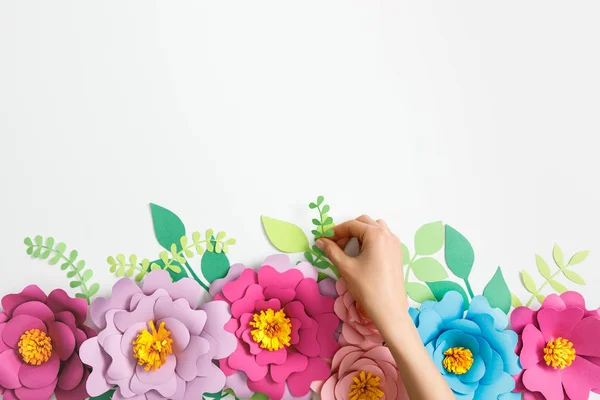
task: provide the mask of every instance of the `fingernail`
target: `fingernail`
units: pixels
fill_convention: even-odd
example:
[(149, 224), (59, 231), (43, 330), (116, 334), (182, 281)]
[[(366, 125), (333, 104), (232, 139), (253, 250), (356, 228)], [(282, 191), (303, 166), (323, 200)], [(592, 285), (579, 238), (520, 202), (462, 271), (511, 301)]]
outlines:
[(318, 239), (315, 244), (319, 250), (323, 250), (324, 246), (324, 244), (322, 240), (320, 239)]

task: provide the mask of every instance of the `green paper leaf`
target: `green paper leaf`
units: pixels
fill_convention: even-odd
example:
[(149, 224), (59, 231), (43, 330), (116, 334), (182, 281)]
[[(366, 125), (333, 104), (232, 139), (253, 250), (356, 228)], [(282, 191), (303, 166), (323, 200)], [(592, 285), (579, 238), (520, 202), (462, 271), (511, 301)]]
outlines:
[(411, 299), (419, 303), (422, 303), (429, 300), (435, 300), (435, 297), (429, 287), (423, 284), (415, 282), (407, 282), (405, 285), (406, 292)]
[(88, 295), (90, 298), (94, 296), (98, 291), (100, 287), (101, 286), (97, 283), (95, 283), (91, 285), (88, 291)]
[(561, 294), (567, 291), (568, 290), (564, 285), (559, 282), (555, 280), (549, 280), (549, 282), (553, 289), (559, 294)]
[(403, 265), (407, 265), (410, 264), (411, 259), (409, 250), (403, 242), (401, 242), (401, 248), (403, 260)]
[(319, 271), (318, 273), (318, 277), (317, 282), (320, 282), (325, 279), (329, 278), (329, 275), (328, 275), (324, 273)]
[(512, 307), (516, 308), (522, 306), (522, 304), (520, 300), (517, 296), (512, 293), (511, 294), (511, 303)]
[(544, 278), (549, 279), (551, 275), (551, 272), (549, 267), (545, 260), (540, 256), (536, 254), (536, 262), (537, 268), (539, 272)]
[(291, 223), (263, 216), (261, 216), (263, 226), (268, 237), (272, 244), (279, 250), (283, 252), (290, 253), (303, 252), (310, 249), (308, 239), (300, 227)]
[(83, 284), (79, 281), (72, 281), (71, 280), (70, 285), (71, 288), (75, 288), (80, 286)]
[(225, 253), (223, 252), (219, 253), (213, 252), (206, 252), (202, 255), (201, 264), (201, 270), (204, 277), (210, 284), (216, 279), (220, 279), (226, 276), (230, 268), (230, 263)]
[(317, 201), (317, 206), (319, 206), (323, 203), (324, 199), (324, 196), (318, 196)]
[(469, 305), (469, 301), (466, 293), (464, 289), (458, 284), (454, 282), (450, 281), (442, 281), (438, 282), (430, 282), (426, 284), (431, 290), (434, 296), (437, 301), (441, 301), (445, 294), (450, 291), (456, 291), (462, 295), (464, 302), (464, 309), (467, 310)]
[(318, 207), (317, 204), (316, 204), (312, 202), (309, 204), (309, 208), (312, 209), (314, 209)]
[(324, 205), (322, 208), (321, 212), (322, 212), (324, 216), (330, 211), (330, 206), (328, 205)]
[(555, 262), (558, 267), (562, 269), (564, 266), (564, 258), (563, 253), (560, 247), (556, 244), (555, 243), (553, 250), (553, 257)]
[[(171, 260), (170, 264), (171, 268), (166, 269), (174, 283), (184, 278), (188, 277), (187, 271), (175, 260)], [(165, 263), (162, 259), (158, 259), (151, 262), (150, 269), (153, 270), (161, 269), (165, 269)], [(175, 266), (175, 270), (171, 269)]]
[(28, 247), (34, 246), (33, 245), (33, 243), (31, 238), (30, 237), (26, 237), (24, 240), (24, 244)]
[(444, 246), (444, 226), (441, 220), (435, 222), (429, 223), (422, 226), (416, 231), (414, 239), (415, 253), (418, 255), (431, 255), (437, 253)]
[(491, 307), (496, 308), (500, 308), (506, 315), (510, 311), (511, 305), (511, 294), (504, 278), (500, 267), (498, 267), (495, 274), (485, 288), (484, 287), (483, 295), (488, 301)]
[(561, 270), (565, 276), (566, 277), (573, 282), (580, 285), (584, 285), (586, 284), (584, 280), (580, 275), (575, 272), (571, 270), (565, 269)]
[(81, 279), (83, 283), (85, 283), (93, 276), (93, 272), (91, 269), (87, 269), (83, 274)]
[(95, 397), (92, 397), (88, 400), (108, 400), (112, 399), (112, 397), (115, 391), (116, 390), (112, 389), (99, 396)]
[(434, 282), (441, 281), (447, 278), (448, 275), (445, 269), (441, 263), (435, 259), (430, 257), (425, 257), (415, 260), (412, 264), (412, 268), (413, 272), (418, 279), (424, 282)]
[(151, 203), (150, 205), (153, 222), (154, 230), (157, 240), (161, 246), (169, 251), (172, 244), (176, 244), (177, 251), (181, 251), (180, 238), (186, 235), (186, 232), (184, 224), (178, 216), (169, 210), (156, 204)]
[(586, 259), (589, 254), (588, 250), (584, 251), (580, 251), (573, 255), (569, 261), (568, 266), (570, 266), (578, 264), (582, 262)]
[(450, 226), (446, 224), (445, 229), (445, 258), (447, 266), (452, 272), (456, 276), (463, 279), (467, 279), (472, 269), (474, 262), (474, 252), (472, 247), (468, 240), (460, 233)]
[(539, 303), (543, 303), (546, 297), (546, 296), (541, 294), (537, 294), (536, 297)]
[(523, 270), (522, 272), (521, 270), (521, 276), (522, 282), (527, 291), (533, 294), (537, 294), (537, 288), (535, 283), (533, 279), (529, 274), (527, 271)]

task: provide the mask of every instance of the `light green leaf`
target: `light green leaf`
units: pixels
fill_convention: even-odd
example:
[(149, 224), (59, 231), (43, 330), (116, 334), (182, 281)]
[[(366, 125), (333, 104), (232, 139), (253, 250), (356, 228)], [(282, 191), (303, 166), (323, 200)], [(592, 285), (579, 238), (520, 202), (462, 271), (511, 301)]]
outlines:
[(403, 260), (403, 265), (407, 265), (410, 264), (411, 259), (409, 250), (403, 242), (401, 242), (401, 248)]
[(218, 253), (216, 252), (205, 252), (202, 257), (201, 262), (201, 269), (205, 279), (210, 283), (217, 279), (220, 279), (226, 276), (230, 268), (230, 263), (225, 253), (223, 252)]
[(34, 246), (33, 245), (33, 243), (31, 238), (30, 237), (26, 237), (24, 240), (24, 244), (28, 247)]
[(540, 256), (541, 255), (536, 254), (536, 262), (537, 268), (539, 272), (544, 278), (549, 279), (551, 275), (551, 272), (549, 267), (545, 260)]
[(423, 284), (415, 282), (407, 282), (405, 285), (406, 292), (411, 299), (419, 303), (422, 303), (428, 300), (435, 300), (435, 297), (429, 287)]
[(467, 279), (472, 269), (474, 262), (474, 252), (472, 247), (468, 240), (460, 233), (450, 226), (446, 224), (445, 229), (445, 258), (447, 266), (453, 273), (456, 276), (463, 279)]
[(70, 287), (73, 288), (75, 288), (81, 286), (82, 283), (79, 281), (71, 281), (70, 283)]
[(88, 281), (93, 275), (93, 271), (91, 269), (87, 269), (83, 274), (81, 279), (84, 283)]
[(563, 253), (560, 247), (556, 244), (555, 243), (553, 250), (553, 257), (555, 262), (558, 267), (562, 269), (565, 265), (564, 264), (564, 258)]
[(535, 295), (537, 299), (540, 304), (543, 303), (546, 297), (547, 296), (540, 294), (536, 294), (538, 295)]
[[(176, 261), (171, 261), (170, 265), (167, 262), (167, 264), (161, 259), (157, 259), (159, 260), (152, 261), (150, 265), (150, 269), (153, 270), (165, 269), (165, 264), (170, 266), (167, 268), (166, 269), (170, 276), (173, 281), (175, 282), (183, 278), (187, 278), (188, 275), (185, 269), (180, 267), (182, 266)], [(175, 267), (175, 270), (172, 268)]]
[(567, 291), (568, 290), (564, 285), (559, 282), (555, 280), (549, 280), (549, 282), (553, 289), (559, 294), (561, 294)]
[(263, 226), (268, 237), (272, 244), (279, 250), (283, 252), (290, 253), (303, 252), (310, 249), (308, 239), (301, 228), (291, 223), (262, 216), (262, 220)]
[(580, 285), (584, 285), (586, 284), (584, 280), (580, 275), (573, 271), (568, 269), (563, 269), (562, 271), (565, 276), (570, 280), (575, 283)]
[(520, 300), (517, 296), (512, 293), (511, 294), (511, 303), (512, 307), (516, 308), (522, 306), (522, 304)]
[(496, 308), (500, 308), (506, 315), (510, 311), (511, 305), (511, 294), (504, 278), (500, 267), (498, 267), (495, 274), (485, 288), (484, 287), (483, 295), (488, 301), (491, 307)]
[(578, 264), (582, 262), (587, 258), (589, 254), (588, 250), (584, 251), (582, 251), (578, 252), (571, 257), (568, 264), (570, 266)]
[(412, 269), (416, 277), (420, 280), (424, 282), (433, 282), (440, 281), (446, 279), (448, 275), (445, 269), (441, 263), (435, 259), (430, 257), (425, 257), (415, 260), (412, 264)]
[(317, 206), (319, 206), (323, 203), (324, 199), (324, 197), (322, 196), (318, 196), (317, 201)]
[(88, 295), (89, 297), (90, 298), (95, 295), (98, 291), (100, 287), (101, 286), (97, 283), (95, 283), (91, 285), (88, 291)]
[(162, 247), (169, 250), (172, 244), (176, 244), (177, 251), (182, 250), (179, 241), (181, 237), (186, 235), (185, 226), (179, 217), (171, 211), (158, 205), (151, 203), (150, 205), (154, 230), (157, 240)]
[(521, 273), (522, 282), (527, 291), (533, 294), (537, 294), (538, 291), (535, 283), (533, 279), (529, 273), (526, 271), (524, 269)]
[(454, 282), (450, 281), (442, 281), (438, 282), (430, 282), (426, 284), (431, 290), (437, 301), (441, 301), (445, 294), (450, 291), (457, 291), (463, 297), (464, 307), (465, 311), (469, 306), (469, 301), (466, 293), (464, 289), (458, 284)]
[(431, 255), (437, 253), (444, 246), (444, 226), (441, 220), (435, 222), (429, 223), (422, 226), (416, 231), (414, 239), (415, 253), (418, 255)]

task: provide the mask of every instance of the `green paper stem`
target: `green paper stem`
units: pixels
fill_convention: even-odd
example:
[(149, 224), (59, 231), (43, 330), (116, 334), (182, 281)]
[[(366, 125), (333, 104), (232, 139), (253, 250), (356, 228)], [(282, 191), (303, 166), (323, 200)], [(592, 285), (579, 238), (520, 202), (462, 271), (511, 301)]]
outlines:
[[(60, 254), (60, 258), (65, 261), (72, 270), (76, 272), (77, 277), (81, 283), (81, 292), (85, 297), (85, 299), (89, 305), (91, 304), (89, 290), (85, 282), (82, 277), (81, 273), (69, 258), (64, 256), (64, 254)], [(57, 255), (59, 254), (52, 248), (44, 245), (40, 245), (39, 247)]]
[(471, 299), (474, 297), (474, 293), (468, 280), (468, 278), (466, 278), (464, 279), (465, 285), (466, 287), (469, 295)]
[[(547, 286), (550, 281), (554, 279), (557, 275), (561, 273), (561, 271), (560, 269), (557, 271), (552, 275), (551, 275), (549, 279), (546, 279), (544, 283), (538, 288), (536, 292), (539, 293), (543, 288)], [(533, 293), (532, 296), (526, 304), (526, 307), (529, 307), (533, 301), (536, 297), (535, 293), (534, 295)]]
[(311, 249), (307, 250), (316, 257), (316, 259), (315, 263), (319, 262), (320, 261), (324, 262), (328, 264), (328, 268), (332, 271), (337, 278), (340, 278), (340, 274), (339, 271), (336, 266), (331, 263), (325, 259), (323, 255), (318, 254)]
[(415, 254), (407, 266), (407, 268), (405, 274), (405, 283), (409, 281), (409, 274), (411, 270), (413, 262), (416, 260), (417, 255), (415, 252)]
[(186, 268), (194, 280), (198, 282), (203, 288), (206, 292), (209, 292), (209, 288), (199, 277), (194, 271), (186, 260), (185, 265)]

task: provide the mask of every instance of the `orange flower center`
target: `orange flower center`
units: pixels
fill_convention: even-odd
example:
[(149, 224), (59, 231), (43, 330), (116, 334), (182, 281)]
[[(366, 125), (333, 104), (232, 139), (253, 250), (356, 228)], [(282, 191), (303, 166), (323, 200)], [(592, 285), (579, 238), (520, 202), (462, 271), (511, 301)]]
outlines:
[(570, 366), (576, 357), (576, 352), (573, 347), (573, 343), (566, 339), (560, 337), (549, 341), (544, 349), (544, 359), (547, 365), (551, 366), (555, 369), (563, 369), (566, 367)]
[(154, 371), (163, 366), (166, 362), (167, 356), (173, 353), (172, 347), (173, 339), (170, 338), (171, 332), (165, 328), (165, 323), (162, 321), (157, 331), (153, 321), (149, 321), (150, 332), (146, 329), (141, 330), (133, 343), (133, 350), (134, 356), (138, 361), (139, 365), (145, 365), (144, 369), (147, 371), (151, 370)]
[(52, 353), (52, 349), (51, 338), (44, 332), (38, 329), (31, 329), (22, 334), (18, 343), (18, 350), (25, 362), (29, 364), (37, 366), (48, 361)]
[(379, 388), (380, 384), (380, 377), (371, 373), (371, 372), (360, 371), (358, 375), (353, 377), (348, 394), (348, 398), (351, 400), (379, 400), (386, 394)]
[(260, 347), (271, 351), (275, 351), (284, 348), (284, 346), (290, 346), (292, 323), (283, 310), (275, 311), (269, 308), (265, 311), (261, 311), (254, 314), (253, 321), (250, 322), (250, 326), (254, 328), (251, 332), (253, 340), (260, 345)]

